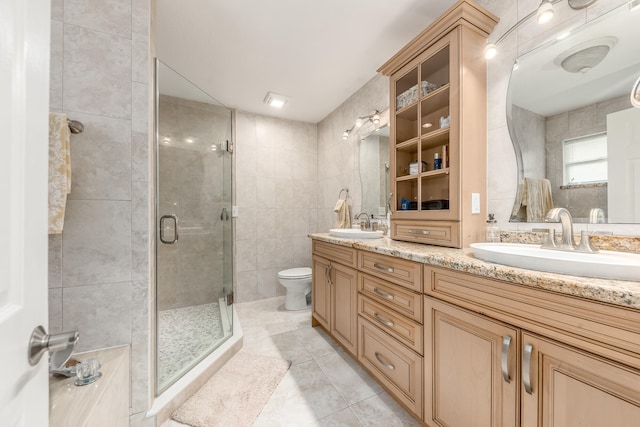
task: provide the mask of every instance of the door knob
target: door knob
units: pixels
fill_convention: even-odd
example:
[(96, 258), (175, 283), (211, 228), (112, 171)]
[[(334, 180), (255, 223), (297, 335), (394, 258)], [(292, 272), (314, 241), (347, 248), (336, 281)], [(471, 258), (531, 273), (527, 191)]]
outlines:
[(34, 366), (38, 363), (45, 352), (49, 351), (55, 359), (55, 365), (62, 365), (66, 362), (73, 351), (76, 343), (79, 337), (79, 331), (73, 331), (49, 336), (43, 326), (39, 326), (34, 329), (30, 338), (28, 353), (28, 358), (30, 365)]

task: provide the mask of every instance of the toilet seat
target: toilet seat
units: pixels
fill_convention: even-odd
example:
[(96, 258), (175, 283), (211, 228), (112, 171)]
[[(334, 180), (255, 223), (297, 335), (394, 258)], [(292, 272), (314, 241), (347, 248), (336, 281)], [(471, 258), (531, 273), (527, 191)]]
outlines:
[(310, 278), (312, 275), (312, 269), (308, 267), (303, 267), (299, 268), (294, 268), (281, 271), (276, 276), (281, 279), (295, 279)]

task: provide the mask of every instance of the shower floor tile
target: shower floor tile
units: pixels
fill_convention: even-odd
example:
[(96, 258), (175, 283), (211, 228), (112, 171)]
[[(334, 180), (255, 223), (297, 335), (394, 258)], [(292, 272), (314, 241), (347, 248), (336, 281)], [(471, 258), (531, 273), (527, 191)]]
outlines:
[(189, 369), (193, 363), (207, 353), (224, 335), (219, 304), (216, 302), (207, 304), (160, 311), (158, 317), (158, 346), (159, 350), (158, 361), (159, 384), (163, 386), (172, 381), (176, 376)]

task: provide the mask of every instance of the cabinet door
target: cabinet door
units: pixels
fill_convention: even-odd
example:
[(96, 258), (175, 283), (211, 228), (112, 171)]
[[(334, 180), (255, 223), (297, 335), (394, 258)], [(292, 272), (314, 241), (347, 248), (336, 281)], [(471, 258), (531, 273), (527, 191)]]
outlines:
[(571, 426), (590, 427), (627, 427), (640, 425), (640, 371), (623, 366), (538, 336), (524, 332), (523, 336), (522, 395), (522, 427), (554, 426), (559, 427)]
[[(505, 427), (518, 425), (518, 392), (519, 370), (517, 366), (519, 341), (519, 329), (426, 297), (424, 303), (425, 315), (425, 350), (424, 354), (425, 370), (425, 422), (431, 426), (464, 427), (470, 426), (483, 427)], [(505, 338), (511, 341), (505, 346)]]
[(331, 280), (332, 284), (331, 295), (331, 334), (353, 354), (357, 355), (357, 273), (355, 269), (332, 263), (331, 266)]
[(313, 318), (326, 329), (330, 330), (329, 321), (330, 323), (330, 306), (331, 302), (330, 293), (330, 262), (324, 258), (313, 256), (312, 295)]

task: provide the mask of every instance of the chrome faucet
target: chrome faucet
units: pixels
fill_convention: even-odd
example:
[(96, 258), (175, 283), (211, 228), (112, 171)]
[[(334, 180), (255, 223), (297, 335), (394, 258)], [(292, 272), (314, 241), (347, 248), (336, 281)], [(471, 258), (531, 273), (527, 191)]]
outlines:
[[(365, 226), (364, 230), (371, 230), (371, 225), (368, 214), (365, 212), (361, 212), (356, 215), (355, 215), (354, 219), (361, 220), (361, 216), (364, 215), (365, 222)], [(361, 228), (362, 230), (362, 225)]]
[(541, 246), (550, 249), (555, 249), (571, 251), (575, 250), (576, 246), (573, 239), (573, 224), (571, 215), (567, 209), (563, 208), (553, 208), (545, 215), (545, 222), (561, 222), (562, 228), (562, 238), (560, 242), (556, 244), (555, 240), (553, 230), (549, 230), (549, 239)]

